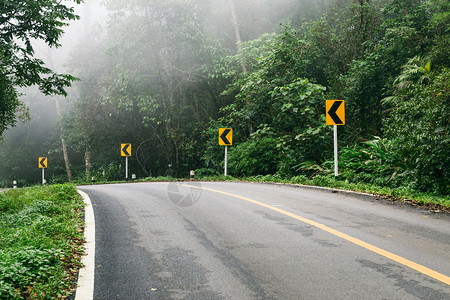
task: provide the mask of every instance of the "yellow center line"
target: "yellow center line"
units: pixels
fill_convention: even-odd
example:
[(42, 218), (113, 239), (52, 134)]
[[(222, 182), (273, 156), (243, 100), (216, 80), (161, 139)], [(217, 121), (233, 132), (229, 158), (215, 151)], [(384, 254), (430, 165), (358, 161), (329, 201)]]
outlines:
[(424, 266), (404, 258), (400, 256), (380, 248), (334, 229), (322, 224), (297, 215), (279, 208), (245, 197), (238, 195), (218, 190), (210, 189), (211, 188), (193, 186), (185, 184), (183, 186), (200, 189), (222, 194), (240, 199), (258, 205), (287, 216), (320, 229), (333, 235), (341, 238), (366, 249), (417, 271), (428, 276), (444, 283), (450, 286), (450, 277), (430, 269)]

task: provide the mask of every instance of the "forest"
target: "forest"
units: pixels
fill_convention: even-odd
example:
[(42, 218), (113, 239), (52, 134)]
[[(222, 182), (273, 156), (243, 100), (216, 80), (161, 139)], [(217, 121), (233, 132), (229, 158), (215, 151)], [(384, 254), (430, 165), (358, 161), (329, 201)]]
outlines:
[[(122, 180), (125, 175), (125, 160), (120, 154), (121, 143), (131, 143), (130, 172), (141, 178), (164, 176), (178, 178), (189, 177), (189, 170), (195, 170), (197, 176), (214, 176), (223, 174), (225, 148), (218, 145), (218, 128), (233, 128), (233, 145), (228, 147), (228, 174), (236, 178), (270, 174), (283, 178), (320, 176), (334, 178), (333, 151), (333, 128), (325, 123), (325, 100), (345, 99), (346, 124), (339, 127), (339, 180), (410, 189), (445, 196), (450, 194), (450, 132), (450, 2), (446, 0), (245, 0), (105, 0), (102, 8), (107, 12), (103, 23), (96, 23), (81, 29), (64, 64), (64, 84), (44, 93), (49, 83), (36, 87), (18, 82), (17, 86), (32, 86), (22, 90), (15, 101), (14, 116), (2, 114), (0, 153), (0, 186), (11, 186), (13, 179), (23, 186), (39, 183), (38, 157), (48, 157), (47, 181), (51, 183), (90, 181), (93, 175), (99, 181)], [(8, 92), (1, 74), (0, 90), (3, 100)], [(2, 59), (1, 71), (6, 70)]]

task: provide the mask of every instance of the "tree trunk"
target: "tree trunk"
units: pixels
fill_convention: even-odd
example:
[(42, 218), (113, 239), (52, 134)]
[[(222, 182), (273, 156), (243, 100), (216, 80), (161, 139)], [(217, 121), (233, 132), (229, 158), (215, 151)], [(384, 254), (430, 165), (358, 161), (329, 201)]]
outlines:
[[(67, 146), (65, 140), (63, 136), (62, 128), (60, 128), (61, 139), (61, 143), (62, 147), (64, 160), (65, 162), (65, 166), (69, 182), (72, 182), (72, 174), (71, 172), (69, 158), (67, 150)], [(61, 109), (59, 100), (59, 96), (55, 95), (55, 102), (57, 115), (58, 119), (61, 117)], [(47, 54), (49, 62), (51, 69), (55, 69), (53, 57), (52, 53), (52, 49), (49, 49)]]
[(361, 54), (363, 54), (365, 50), (365, 43), (368, 39), (368, 29), (369, 24), (368, 15), (366, 18), (366, 9), (365, 5), (370, 3), (370, 0), (359, 0), (360, 10), (360, 30), (362, 42), (361, 45)]
[(85, 153), (85, 165), (86, 179), (88, 182), (91, 178), (92, 165), (92, 157), (91, 152), (89, 148), (86, 148)]
[[(239, 52), (241, 48), (242, 42), (240, 34), (239, 24), (238, 21), (234, 4), (233, 0), (229, 0), (230, 7), (232, 19), (233, 24), (235, 32), (236, 40), (237, 51)], [(253, 126), (249, 120), (248, 124), (248, 130), (251, 135), (254, 131)], [(243, 73), (247, 73), (247, 69), (246, 66), (244, 62), (242, 62), (242, 69)], [(247, 100), (246, 103), (249, 104), (249, 100)]]
[[(233, 0), (229, 0), (230, 7), (232, 19), (233, 24), (236, 38), (236, 44), (237, 50), (238, 52), (241, 48), (242, 41), (241, 39), (239, 25), (237, 17)], [(242, 62), (242, 69), (245, 74), (247, 71), (246, 66), (244, 62)]]
[[(70, 167), (69, 157), (68, 155), (67, 148), (65, 140), (62, 136), (62, 128), (60, 128), (61, 136), (61, 141), (63, 153), (65, 164), (67, 174), (69, 182), (72, 182), (72, 175)], [(59, 119), (61, 116), (61, 111), (59, 99), (58, 97), (55, 97), (55, 100), (57, 115)]]

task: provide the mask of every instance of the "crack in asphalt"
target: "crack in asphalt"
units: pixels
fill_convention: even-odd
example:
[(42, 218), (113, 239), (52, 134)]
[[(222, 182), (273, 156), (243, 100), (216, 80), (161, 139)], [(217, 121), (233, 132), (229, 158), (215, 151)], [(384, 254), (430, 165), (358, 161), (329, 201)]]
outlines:
[(199, 241), (205, 248), (214, 253), (217, 258), (228, 268), (230, 269), (233, 274), (237, 276), (242, 283), (254, 293), (256, 299), (275, 299), (274, 297), (270, 296), (269, 292), (260, 284), (259, 285), (258, 280), (255, 276), (252, 271), (245, 267), (245, 264), (225, 250), (218, 247), (213, 244), (211, 240), (208, 239), (205, 233), (200, 230), (188, 219), (184, 218), (188, 225), (186, 225), (186, 230), (194, 232), (197, 237)]

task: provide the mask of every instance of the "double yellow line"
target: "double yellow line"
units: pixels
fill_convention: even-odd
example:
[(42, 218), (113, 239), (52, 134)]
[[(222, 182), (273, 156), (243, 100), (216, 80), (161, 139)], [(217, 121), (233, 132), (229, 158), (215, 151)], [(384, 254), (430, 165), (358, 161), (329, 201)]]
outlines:
[(322, 224), (297, 215), (276, 207), (242, 196), (218, 190), (210, 189), (211, 188), (193, 186), (185, 184), (186, 187), (195, 188), (218, 193), (240, 199), (274, 211), (292, 218), (322, 230), (366, 249), (419, 272), (446, 284), (450, 286), (450, 277), (440, 273), (390, 252), (363, 241)]

